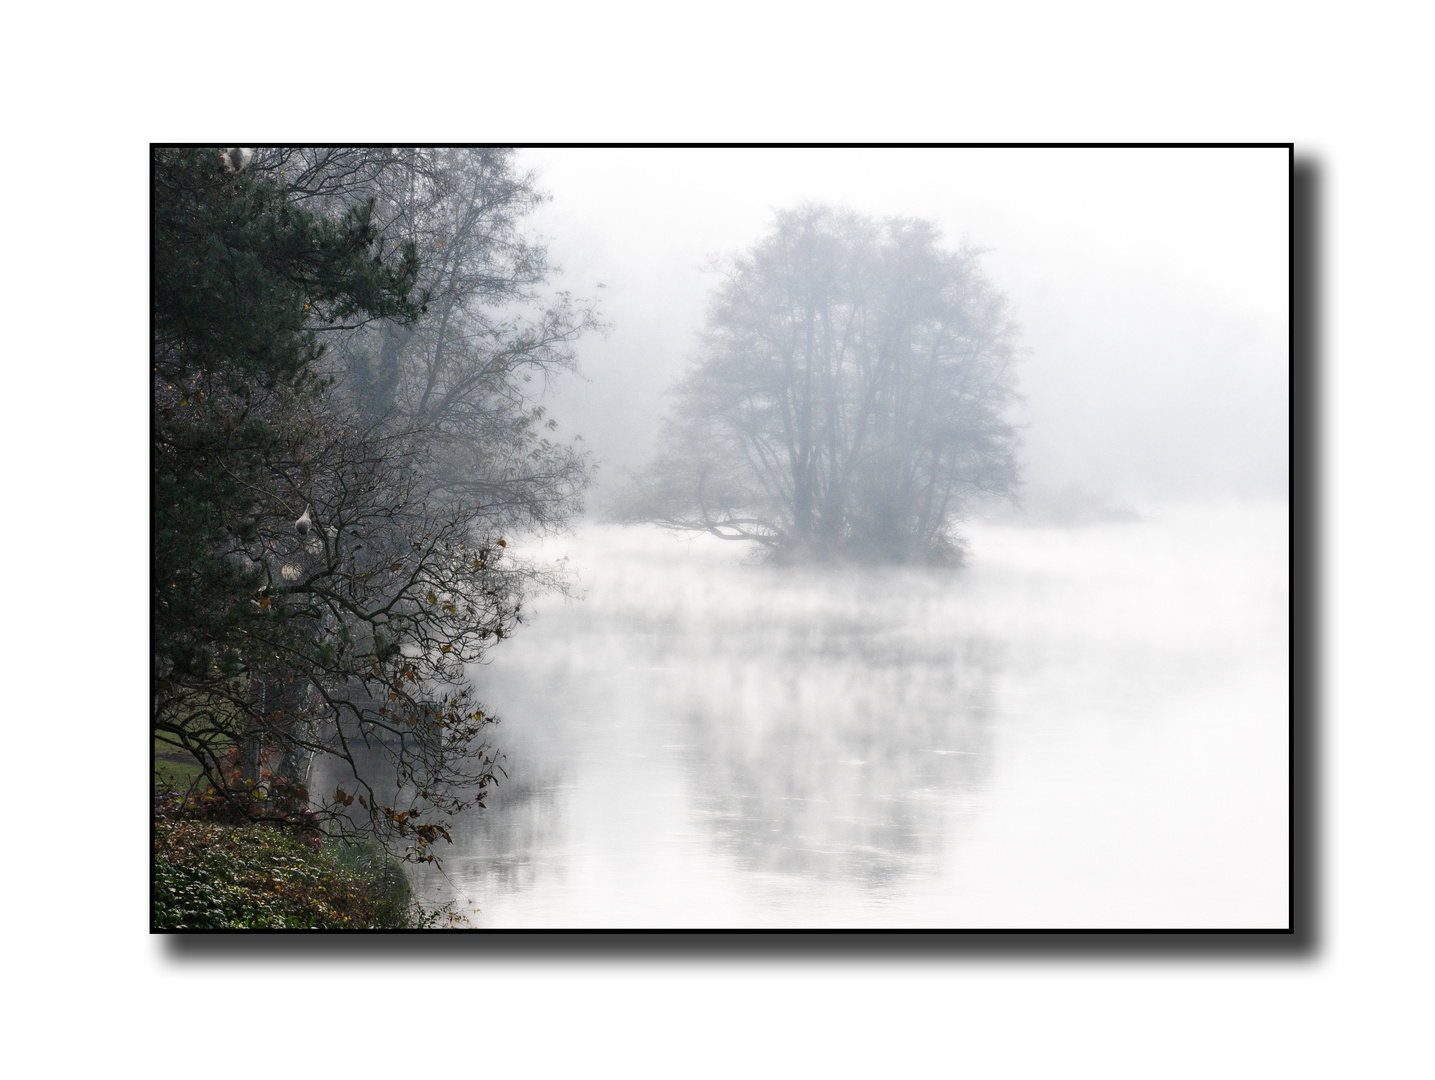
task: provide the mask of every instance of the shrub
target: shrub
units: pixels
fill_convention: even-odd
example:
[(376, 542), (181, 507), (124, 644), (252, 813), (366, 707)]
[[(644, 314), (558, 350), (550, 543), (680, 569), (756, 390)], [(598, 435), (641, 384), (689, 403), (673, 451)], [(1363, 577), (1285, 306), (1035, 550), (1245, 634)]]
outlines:
[(411, 891), (401, 867), (388, 857), (370, 853), (367, 862), (346, 868), (333, 857), (285, 833), (265, 826), (179, 820), (155, 819), (153, 924), (158, 929), (381, 929), (410, 927)]

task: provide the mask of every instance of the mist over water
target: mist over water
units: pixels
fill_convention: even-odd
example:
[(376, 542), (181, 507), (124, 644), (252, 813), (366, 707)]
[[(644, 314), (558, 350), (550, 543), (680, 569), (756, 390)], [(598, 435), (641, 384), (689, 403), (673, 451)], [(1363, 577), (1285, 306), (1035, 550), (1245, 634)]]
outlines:
[(1142, 506), (1139, 520), (1063, 528), (973, 522), (966, 569), (773, 567), (749, 562), (746, 547), (709, 538), (679, 539), (656, 528), (585, 525), (540, 552), (570, 558), (584, 596), (536, 600), (530, 623), (472, 675), (503, 720), (492, 734), (508, 773), (492, 799), (460, 820), (440, 872), (419, 870), (416, 885), (426, 902), (452, 901), (480, 927), (1283, 927), (1287, 912), (1287, 505), (1274, 502)]

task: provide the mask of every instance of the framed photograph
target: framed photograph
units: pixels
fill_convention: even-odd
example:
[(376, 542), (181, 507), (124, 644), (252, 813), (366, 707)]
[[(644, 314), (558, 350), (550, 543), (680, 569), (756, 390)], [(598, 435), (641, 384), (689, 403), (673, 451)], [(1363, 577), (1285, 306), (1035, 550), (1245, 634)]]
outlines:
[(1293, 151), (1289, 145), (226, 147), (152, 147), (154, 930), (558, 930), (1294, 932), (1292, 643)]

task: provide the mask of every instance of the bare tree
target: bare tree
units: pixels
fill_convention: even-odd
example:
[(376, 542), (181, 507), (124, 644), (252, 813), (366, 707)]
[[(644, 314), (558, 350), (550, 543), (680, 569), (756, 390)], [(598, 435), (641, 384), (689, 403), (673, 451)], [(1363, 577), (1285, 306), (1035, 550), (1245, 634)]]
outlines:
[(357, 411), (391, 432), (405, 429), (423, 452), (427, 474), (448, 494), (461, 495), (494, 524), (541, 531), (559, 527), (581, 509), (580, 499), (591, 463), (574, 445), (557, 442), (541, 400), (552, 376), (576, 370), (574, 343), (603, 324), (593, 304), (545, 288), (556, 271), (543, 245), (525, 235), (521, 222), (545, 199), (531, 173), (516, 169), (513, 150), (498, 148), (288, 150), (262, 152), (257, 167), (293, 186), (297, 194), (339, 210), (360, 200), (374, 200), (374, 220), (395, 250), (412, 243), (422, 266), (418, 286), (426, 298), (425, 316), (413, 324), (390, 320), (341, 335), (328, 370)]
[(857, 557), (891, 561), (959, 560), (962, 546), (953, 529), (971, 495), (1009, 496), (1017, 486), (1016, 434), (1004, 414), (1014, 398), (1015, 328), (1005, 313), (1005, 302), (978, 270), (978, 250), (943, 251), (935, 225), (912, 219), (871, 220), (848, 211), (810, 206), (780, 214), (771, 233), (749, 251), (720, 267), (724, 279), (714, 294), (697, 361), (677, 389), (677, 406), (664, 431), (658, 456), (617, 509), (618, 520), (641, 520), (755, 542), (784, 557)]

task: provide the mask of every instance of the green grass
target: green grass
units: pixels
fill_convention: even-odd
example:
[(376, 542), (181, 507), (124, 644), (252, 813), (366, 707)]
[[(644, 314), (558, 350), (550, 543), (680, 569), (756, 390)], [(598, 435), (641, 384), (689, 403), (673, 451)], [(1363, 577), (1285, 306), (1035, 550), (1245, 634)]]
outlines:
[(199, 764), (189, 753), (159, 738), (154, 739), (154, 786), (168, 790), (187, 791), (202, 774)]

